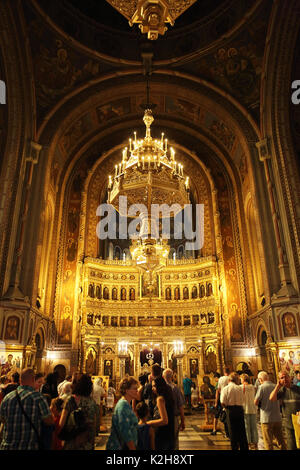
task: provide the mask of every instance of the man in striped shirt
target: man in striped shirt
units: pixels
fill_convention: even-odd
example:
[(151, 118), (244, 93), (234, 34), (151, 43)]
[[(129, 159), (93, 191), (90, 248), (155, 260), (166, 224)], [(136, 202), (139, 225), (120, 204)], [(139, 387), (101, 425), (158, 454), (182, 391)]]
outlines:
[[(46, 398), (39, 392), (34, 390), (34, 373), (33, 369), (25, 369), (21, 375), (21, 385), (14, 391), (5, 396), (0, 406), (0, 421), (4, 423), (3, 439), (0, 448), (2, 450), (39, 450), (39, 440), (37, 433), (41, 436), (41, 429), (42, 421), (47, 425), (52, 426), (54, 423)], [(31, 422), (26, 418), (19, 403), (16, 392), (18, 393), (23, 407)], [(36, 433), (31, 423), (33, 424), (37, 431)]]

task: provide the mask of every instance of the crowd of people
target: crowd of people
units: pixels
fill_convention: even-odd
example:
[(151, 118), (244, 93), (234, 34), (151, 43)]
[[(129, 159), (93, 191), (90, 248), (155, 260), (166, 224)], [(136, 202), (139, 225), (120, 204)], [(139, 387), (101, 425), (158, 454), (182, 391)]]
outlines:
[(10, 380), (6, 378), (1, 380), (0, 393), (0, 450), (94, 450), (95, 438), (100, 429), (101, 411), (101, 400), (108, 394), (101, 385), (101, 378), (93, 383), (90, 375), (77, 372), (61, 381), (55, 372), (49, 374), (45, 377), (42, 373), (35, 374), (33, 369), (27, 368), (20, 373), (13, 374)]
[(294, 383), (287, 372), (279, 372), (277, 385), (272, 382), (267, 372), (259, 371), (255, 384), (251, 384), (251, 378), (245, 373), (240, 376), (235, 372), (231, 372), (227, 367), (223, 376), (219, 378), (216, 391), (214, 429), (211, 434), (216, 434), (218, 420), (225, 409), (224, 425), (226, 434), (230, 440), (232, 450), (258, 450), (258, 422), (260, 423), (265, 450), (273, 450), (275, 445), (282, 450), (294, 450), (298, 449), (296, 431), (300, 423), (300, 373), (296, 373), (296, 379)]
[(184, 398), (179, 388), (173, 381), (173, 372), (170, 368), (163, 370), (158, 364), (154, 364), (151, 369), (151, 373), (141, 375), (138, 381), (133, 377), (125, 377), (120, 384), (121, 399), (117, 402), (112, 418), (111, 432), (106, 446), (106, 450), (120, 450), (124, 449), (137, 450), (153, 450), (170, 451), (179, 449), (179, 431), (185, 429)]
[[(100, 432), (104, 399), (106, 404), (106, 409), (112, 412), (111, 429), (106, 446), (106, 450), (149, 450), (170, 451), (179, 450), (179, 432), (185, 430), (185, 408), (191, 408), (193, 392), (197, 387), (188, 376), (183, 377), (183, 394), (180, 387), (174, 383), (172, 369), (163, 370), (157, 363), (151, 367), (151, 373), (141, 375), (138, 380), (128, 375), (121, 380), (117, 392), (111, 381), (106, 391), (101, 378), (96, 378), (94, 382), (89, 374), (77, 372), (61, 381), (55, 372), (48, 374), (36, 373), (30, 368), (14, 374), (8, 379), (1, 378), (0, 389), (0, 450), (94, 450), (96, 436)], [(223, 376), (215, 374), (217, 382), (214, 387), (207, 376), (199, 390), (204, 399), (214, 397), (215, 405), (212, 410), (214, 414), (213, 435), (218, 432), (218, 420), (223, 422), (226, 434), (230, 441), (232, 450), (258, 450), (258, 421), (261, 427), (264, 447), (268, 451), (274, 448), (293, 450), (297, 449), (296, 423), (300, 424), (300, 374), (297, 375), (294, 384), (286, 371), (279, 373), (277, 384), (273, 383), (266, 372), (260, 371), (255, 382), (245, 373), (239, 375), (226, 367)]]

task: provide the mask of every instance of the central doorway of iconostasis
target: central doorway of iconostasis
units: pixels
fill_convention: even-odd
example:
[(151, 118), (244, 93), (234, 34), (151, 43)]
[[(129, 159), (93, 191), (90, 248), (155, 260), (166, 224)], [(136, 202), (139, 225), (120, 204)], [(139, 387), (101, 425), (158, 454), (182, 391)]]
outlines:
[(141, 373), (150, 373), (151, 371), (151, 366), (154, 364), (162, 365), (162, 354), (161, 350), (157, 347), (151, 348), (153, 347), (144, 346), (140, 352), (140, 361)]

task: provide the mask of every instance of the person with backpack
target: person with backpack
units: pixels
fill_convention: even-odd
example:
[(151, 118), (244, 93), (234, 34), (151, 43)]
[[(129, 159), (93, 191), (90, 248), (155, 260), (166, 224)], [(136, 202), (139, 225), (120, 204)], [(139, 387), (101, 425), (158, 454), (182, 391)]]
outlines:
[(88, 374), (78, 373), (78, 372), (73, 375), (72, 384), (72, 395), (68, 397), (64, 405), (59, 424), (61, 430), (58, 436), (59, 439), (64, 440), (63, 450), (94, 450), (96, 430), (96, 419), (97, 407), (95, 402), (91, 395), (93, 388), (92, 378)]

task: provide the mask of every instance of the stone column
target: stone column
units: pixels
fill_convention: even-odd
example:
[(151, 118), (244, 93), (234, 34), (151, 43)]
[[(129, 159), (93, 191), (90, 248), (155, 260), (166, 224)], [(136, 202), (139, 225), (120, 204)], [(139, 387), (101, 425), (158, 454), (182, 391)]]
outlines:
[(276, 192), (276, 182), (274, 176), (271, 159), (272, 159), (271, 145), (268, 137), (256, 143), (256, 148), (257, 146), (260, 161), (263, 162), (269, 198), (269, 200), (272, 216), (273, 226), (279, 261), (278, 267), (281, 281), (281, 287), (277, 295), (290, 297), (297, 294), (292, 284), (291, 280), (290, 267), (288, 262), (282, 227), (282, 221), (280, 215), (280, 204), (278, 204), (278, 198)]
[(162, 348), (162, 367), (164, 368), (168, 368), (168, 345), (167, 343), (163, 343)]
[(220, 350), (218, 346), (220, 342), (220, 341), (219, 337), (216, 341), (216, 356), (217, 366), (217, 370), (220, 374), (222, 370), (223, 370), (221, 357), (220, 356)]
[(22, 192), (20, 203), (20, 213), (18, 235), (14, 251), (9, 287), (2, 299), (17, 300), (26, 300), (24, 295), (19, 288), (22, 268), (22, 259), (24, 252), (24, 245), (26, 233), (26, 222), (28, 222), (28, 218), (29, 208), (34, 167), (39, 162), (39, 155), (42, 147), (38, 143), (28, 140), (24, 165), (20, 170), (21, 175), (23, 176), (21, 193)]
[(140, 374), (139, 359), (139, 350), (138, 343), (135, 342), (134, 345), (134, 375), (137, 379)]
[(183, 360), (184, 354), (176, 354), (175, 356), (177, 360), (177, 370), (178, 386), (181, 388), (179, 389), (183, 389)]
[(97, 360), (96, 371), (97, 375), (101, 375), (100, 370), (101, 372), (101, 344), (98, 338), (97, 343)]
[(202, 378), (205, 375), (204, 370), (204, 344), (202, 340), (199, 345), (200, 352), (199, 355), (199, 374)]
[(120, 380), (122, 380), (124, 378), (125, 374), (125, 363), (127, 356), (128, 355), (118, 355), (120, 367)]

